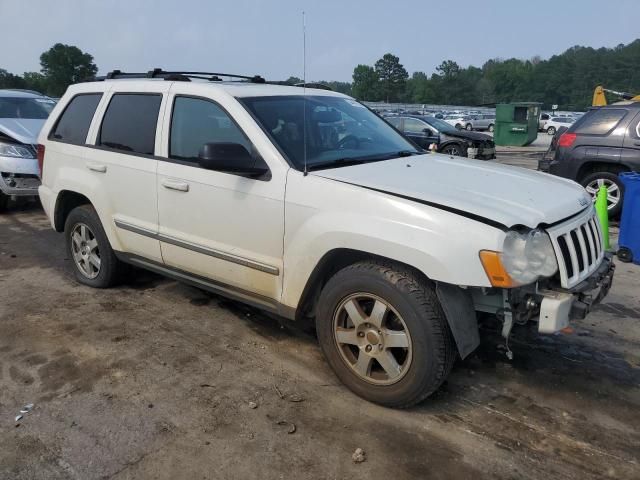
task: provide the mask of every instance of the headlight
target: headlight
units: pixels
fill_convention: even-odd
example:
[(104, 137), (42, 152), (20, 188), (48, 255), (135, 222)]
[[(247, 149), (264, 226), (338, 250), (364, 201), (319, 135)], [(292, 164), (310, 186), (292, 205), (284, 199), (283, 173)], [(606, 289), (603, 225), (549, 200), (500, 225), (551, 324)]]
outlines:
[(557, 272), (558, 266), (554, 250), (549, 237), (545, 232), (536, 229), (523, 233), (509, 231), (506, 235), (503, 246), (502, 252), (481, 251), (480, 257), (486, 272), (493, 286), (502, 287), (513, 287), (533, 283), (541, 277), (550, 277)]
[(10, 143), (0, 142), (0, 156), (5, 156), (19, 158), (30, 158), (28, 159), (36, 158), (32, 150), (26, 146), (18, 144), (14, 144)]

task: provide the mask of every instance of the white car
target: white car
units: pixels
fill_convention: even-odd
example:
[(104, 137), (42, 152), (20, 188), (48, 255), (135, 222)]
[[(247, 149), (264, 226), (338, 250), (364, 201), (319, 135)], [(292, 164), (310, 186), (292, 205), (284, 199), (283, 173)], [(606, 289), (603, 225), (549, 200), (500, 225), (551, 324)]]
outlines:
[(448, 115), (443, 118), (443, 120), (453, 126), (457, 129), (463, 129), (472, 130), (472, 119), (470, 116), (460, 115)]
[(556, 131), (561, 127), (569, 128), (574, 122), (575, 124), (575, 119), (571, 117), (552, 117), (546, 121), (544, 125), (544, 130), (547, 134), (551, 135), (555, 135)]
[(570, 318), (583, 317), (608, 291), (614, 273), (610, 256), (606, 253), (590, 197), (577, 183), (533, 171), (439, 154), (426, 154), (374, 113), (350, 97), (329, 91), (266, 84), (260, 76), (241, 81), (198, 80), (187, 73), (155, 71), (145, 75), (111, 73), (110, 79), (70, 86), (40, 133), (38, 151), (42, 174), (41, 201), (54, 229), (63, 233), (78, 282), (101, 289), (116, 284), (127, 262), (249, 304), (293, 320), (315, 319), (320, 346), (330, 366), (346, 386), (365, 399), (387, 406), (406, 407), (420, 401), (438, 389), (451, 370), (456, 356), (467, 357), (479, 344), (477, 313), (496, 315), (503, 324), (502, 333), (507, 339), (513, 325), (535, 320), (541, 333), (553, 333), (568, 326)]

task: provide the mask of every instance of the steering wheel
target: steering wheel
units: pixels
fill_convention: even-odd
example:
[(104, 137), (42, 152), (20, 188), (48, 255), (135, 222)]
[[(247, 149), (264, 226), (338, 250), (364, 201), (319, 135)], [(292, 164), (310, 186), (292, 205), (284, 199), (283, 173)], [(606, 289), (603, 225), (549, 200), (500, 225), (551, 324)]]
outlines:
[(354, 146), (352, 147), (357, 150), (360, 146), (360, 142), (359, 138), (354, 135), (350, 134), (349, 134), (338, 141), (337, 146), (338, 149), (344, 149), (347, 144), (351, 142)]

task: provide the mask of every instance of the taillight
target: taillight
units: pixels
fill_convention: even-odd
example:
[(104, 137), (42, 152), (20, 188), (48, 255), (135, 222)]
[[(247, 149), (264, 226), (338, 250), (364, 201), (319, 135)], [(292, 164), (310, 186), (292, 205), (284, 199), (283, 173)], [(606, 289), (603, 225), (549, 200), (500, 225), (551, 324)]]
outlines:
[(43, 169), (45, 150), (45, 146), (41, 144), (37, 144), (37, 159), (39, 167), (40, 177), (41, 179), (43, 174)]
[(565, 132), (560, 137), (558, 141), (558, 146), (561, 147), (570, 147), (575, 141), (577, 137), (577, 134), (573, 133), (569, 133)]

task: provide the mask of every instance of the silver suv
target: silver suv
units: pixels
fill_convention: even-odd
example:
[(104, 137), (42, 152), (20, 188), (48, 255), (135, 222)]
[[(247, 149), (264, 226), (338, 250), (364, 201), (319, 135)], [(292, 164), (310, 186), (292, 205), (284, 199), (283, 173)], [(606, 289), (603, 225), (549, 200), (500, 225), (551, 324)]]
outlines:
[(54, 100), (36, 93), (16, 90), (0, 90), (0, 211), (5, 209), (9, 199), (13, 196), (37, 196), (40, 182), (38, 176), (38, 165), (36, 157), (36, 151), (37, 137), (50, 112), (55, 105)]

